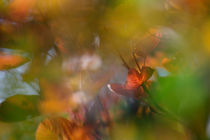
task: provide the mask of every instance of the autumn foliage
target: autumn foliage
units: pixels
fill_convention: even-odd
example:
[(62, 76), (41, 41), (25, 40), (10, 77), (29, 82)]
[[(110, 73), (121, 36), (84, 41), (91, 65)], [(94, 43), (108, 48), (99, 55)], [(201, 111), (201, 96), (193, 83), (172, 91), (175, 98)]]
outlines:
[(210, 92), (209, 83), (210, 73), (209, 61), (210, 53), (210, 18), (209, 14), (210, 2), (205, 0), (100, 0), (0, 0), (0, 139), (5, 140), (135, 140), (204, 140), (210, 139)]

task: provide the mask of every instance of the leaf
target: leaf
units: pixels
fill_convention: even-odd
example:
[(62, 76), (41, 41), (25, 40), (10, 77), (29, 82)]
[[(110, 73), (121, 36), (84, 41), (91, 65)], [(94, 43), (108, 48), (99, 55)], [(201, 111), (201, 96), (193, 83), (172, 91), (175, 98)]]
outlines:
[(128, 72), (127, 81), (126, 79), (125, 88), (128, 89), (136, 89), (142, 82), (140, 78), (139, 80), (140, 75), (139, 72), (134, 69), (130, 69)]
[(162, 34), (159, 30), (158, 32), (158, 29), (150, 29), (149, 32), (144, 35), (137, 43), (135, 47), (136, 49), (136, 54), (139, 56), (145, 56), (152, 52), (159, 44), (161, 40), (162, 36)]
[(149, 79), (152, 75), (154, 71), (153, 69), (149, 67), (143, 66), (140, 75), (138, 71), (134, 69), (130, 69), (128, 72), (128, 76), (126, 81), (124, 85), (118, 84), (108, 84), (108, 87), (112, 92), (120, 94), (125, 96), (137, 98), (140, 98), (145, 95), (145, 93), (143, 87), (141, 85)]
[(154, 71), (152, 68), (148, 67), (145, 67), (145, 65), (142, 69), (141, 73), (139, 75), (138, 71), (134, 70), (136, 69), (131, 69), (129, 70), (127, 79), (125, 84), (125, 88), (129, 90), (130, 89), (135, 89), (139, 87), (139, 86), (143, 84), (143, 82), (147, 81), (152, 75)]
[(60, 117), (55, 117), (53, 118), (48, 118), (41, 122), (38, 127), (36, 133), (36, 140), (74, 140), (91, 140), (95, 139), (90, 135), (88, 127), (81, 126), (64, 118)]
[(142, 69), (142, 71), (141, 71), (139, 79), (141, 79), (142, 83), (141, 84), (144, 82), (146, 82), (152, 75), (154, 71), (152, 68), (145, 66), (143, 66)]
[(4, 53), (0, 53), (0, 70), (6, 70), (17, 67), (23, 64), (28, 61), (28, 59), (23, 57), (20, 55), (12, 55)]
[(15, 95), (8, 98), (3, 102), (0, 105), (0, 119), (1, 121), (10, 122), (22, 121), (23, 120), (28, 119), (35, 116), (39, 114), (38, 108), (39, 96), (37, 95)]
[[(185, 73), (166, 77), (162, 77), (158, 79), (158, 83), (157, 85), (153, 87), (153, 93), (155, 93), (154, 98), (157, 102), (166, 108), (172, 113), (182, 118), (186, 118), (188, 120), (192, 119), (194, 115), (194, 117), (201, 114), (201, 110), (203, 107), (204, 102), (205, 98), (204, 89), (202, 84), (198, 82), (200, 79), (196, 76)], [(199, 112), (199, 114), (196, 113)]]
[(139, 99), (144, 96), (145, 93), (143, 87), (141, 86), (139, 86), (139, 88), (130, 89), (126, 89), (124, 85), (118, 84), (108, 84), (108, 87), (110, 90), (111, 91), (114, 93), (122, 95), (128, 97), (137, 98)]

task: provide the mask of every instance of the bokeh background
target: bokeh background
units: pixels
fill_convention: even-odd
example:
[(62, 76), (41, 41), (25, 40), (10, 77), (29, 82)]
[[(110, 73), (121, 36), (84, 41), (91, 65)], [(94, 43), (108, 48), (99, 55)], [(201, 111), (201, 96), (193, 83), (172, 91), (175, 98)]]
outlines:
[[(205, 140), (210, 139), (210, 63), (210, 0), (0, 0), (0, 122), (0, 140), (7, 140), (125, 140)], [(136, 62), (141, 68), (144, 64), (155, 70), (149, 81), (150, 85), (147, 92), (149, 96), (144, 99), (137, 99), (112, 92), (106, 85), (114, 83), (124, 84), (127, 78), (128, 70), (123, 64), (123, 59), (132, 68), (138, 69)]]

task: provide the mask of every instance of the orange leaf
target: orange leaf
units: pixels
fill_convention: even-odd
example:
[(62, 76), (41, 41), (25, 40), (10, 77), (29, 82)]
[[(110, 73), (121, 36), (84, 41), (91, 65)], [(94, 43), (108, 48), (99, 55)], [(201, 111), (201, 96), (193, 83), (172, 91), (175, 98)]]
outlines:
[(143, 66), (142, 69), (141, 73), (134, 69), (130, 69), (128, 72), (128, 76), (126, 81), (124, 85), (118, 84), (112, 84), (108, 85), (108, 87), (112, 92), (120, 94), (126, 96), (130, 97), (139, 98), (143, 97), (145, 94), (144, 95), (144, 90), (142, 86), (141, 85), (149, 79), (152, 75), (154, 71), (153, 69), (149, 67)]
[(90, 135), (89, 130), (87, 127), (81, 126), (64, 118), (58, 117), (54, 118), (49, 118), (40, 123), (36, 132), (36, 140), (61, 140), (59, 139), (66, 140), (91, 140), (95, 139)]
[(28, 61), (28, 59), (23, 57), (19, 55), (13, 55), (2, 53), (0, 53), (0, 70), (6, 70), (17, 67), (23, 64)]

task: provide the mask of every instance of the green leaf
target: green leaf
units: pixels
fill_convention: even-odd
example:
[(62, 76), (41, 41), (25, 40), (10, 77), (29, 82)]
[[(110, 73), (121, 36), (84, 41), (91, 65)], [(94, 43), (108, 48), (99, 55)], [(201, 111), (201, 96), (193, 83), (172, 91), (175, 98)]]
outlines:
[(30, 119), (30, 118), (35, 116), (39, 114), (38, 107), (38, 105), (40, 97), (37, 95), (15, 95), (8, 98), (3, 102), (0, 105), (0, 119), (1, 121), (10, 122), (22, 121), (26, 119)]
[(158, 79), (158, 83), (153, 90), (153, 95), (156, 101), (177, 115), (183, 118), (188, 118), (196, 114), (203, 108), (203, 103), (205, 99), (205, 94), (203, 89), (204, 89), (201, 83), (199, 78), (193, 75), (181, 74), (182, 75), (177, 75), (164, 78), (160, 78)]

